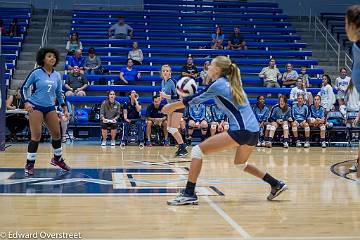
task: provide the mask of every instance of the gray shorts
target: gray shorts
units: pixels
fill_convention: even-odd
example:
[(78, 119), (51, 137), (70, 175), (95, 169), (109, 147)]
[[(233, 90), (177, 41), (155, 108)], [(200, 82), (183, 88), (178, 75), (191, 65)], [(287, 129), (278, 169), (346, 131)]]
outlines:
[(271, 88), (280, 88), (280, 86), (278, 82), (266, 81), (268, 82), (264, 82), (264, 87)]

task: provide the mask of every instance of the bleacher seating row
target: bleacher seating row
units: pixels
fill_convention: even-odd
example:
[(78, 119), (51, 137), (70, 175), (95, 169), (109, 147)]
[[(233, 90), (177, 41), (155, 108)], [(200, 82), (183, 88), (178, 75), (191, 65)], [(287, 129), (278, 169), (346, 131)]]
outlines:
[(325, 13), (320, 13), (320, 20), (323, 21), (330, 31), (339, 42), (344, 46), (346, 46), (346, 44), (350, 43), (346, 35), (345, 26), (345, 14), (343, 13), (333, 13), (323, 12)]
[(6, 63), (6, 71), (5, 80), (11, 80), (12, 74), (14, 69), (16, 65), (16, 61), (22, 48), (22, 44), (24, 40), (31, 16), (31, 9), (27, 8), (0, 8), (0, 14), (7, 31), (10, 23), (13, 19), (17, 19), (17, 25), (19, 36), (15, 37), (6, 36), (6, 35), (1, 36), (1, 48), (2, 56), (5, 57)]

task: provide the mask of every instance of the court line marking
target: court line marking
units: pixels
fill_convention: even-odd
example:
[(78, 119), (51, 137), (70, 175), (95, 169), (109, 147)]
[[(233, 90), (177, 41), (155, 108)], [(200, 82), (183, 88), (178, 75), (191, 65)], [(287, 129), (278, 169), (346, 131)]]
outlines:
[(208, 203), (210, 207), (214, 210), (235, 230), (240, 234), (243, 239), (251, 239), (251, 238), (250, 234), (245, 231), (243, 227), (242, 227), (235, 221), (221, 208), (213, 201), (207, 196), (202, 196), (203, 199)]

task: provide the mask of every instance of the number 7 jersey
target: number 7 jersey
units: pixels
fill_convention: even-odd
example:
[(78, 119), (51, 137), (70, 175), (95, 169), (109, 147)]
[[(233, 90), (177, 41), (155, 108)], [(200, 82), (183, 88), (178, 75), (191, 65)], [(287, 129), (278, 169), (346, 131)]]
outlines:
[[(24, 102), (29, 102), (35, 105), (46, 107), (55, 106), (55, 99), (57, 98), (60, 105), (64, 105), (64, 100), (61, 93), (62, 89), (62, 82), (60, 73), (54, 70), (52, 72), (50, 75), (41, 67), (32, 70), (25, 80), (21, 88), (21, 95)], [(32, 91), (30, 94), (29, 89), (32, 85)]]

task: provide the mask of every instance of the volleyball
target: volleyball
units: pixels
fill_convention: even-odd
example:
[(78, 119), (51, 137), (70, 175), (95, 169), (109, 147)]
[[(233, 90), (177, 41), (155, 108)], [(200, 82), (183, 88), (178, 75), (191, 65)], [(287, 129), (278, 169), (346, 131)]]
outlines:
[(195, 93), (197, 89), (197, 87), (196, 83), (194, 79), (189, 77), (184, 77), (177, 81), (176, 87), (177, 93), (177, 94), (182, 97), (186, 97)]

